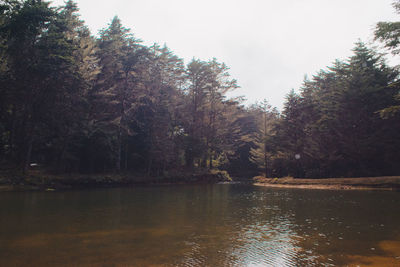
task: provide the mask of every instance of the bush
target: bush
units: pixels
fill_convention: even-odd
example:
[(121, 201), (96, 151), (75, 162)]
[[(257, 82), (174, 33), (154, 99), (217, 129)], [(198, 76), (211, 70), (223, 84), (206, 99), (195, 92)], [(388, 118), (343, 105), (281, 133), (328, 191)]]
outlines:
[(214, 169), (210, 171), (212, 173), (210, 174), (217, 175), (218, 177), (218, 181), (232, 181), (232, 179), (227, 171), (223, 170), (218, 170)]

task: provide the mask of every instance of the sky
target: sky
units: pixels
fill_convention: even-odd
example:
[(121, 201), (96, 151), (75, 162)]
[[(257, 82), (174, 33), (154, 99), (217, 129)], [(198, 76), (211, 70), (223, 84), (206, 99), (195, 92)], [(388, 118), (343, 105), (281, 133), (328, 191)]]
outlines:
[[(132, 33), (147, 45), (155, 43), (166, 45), (178, 56), (184, 59), (186, 65), (193, 58), (208, 60), (214, 58), (227, 64), (231, 76), (237, 80), (240, 87), (231, 96), (245, 96), (248, 105), (267, 98), (271, 105), (281, 109), (288, 93), (292, 89), (298, 90), (301, 86), (305, 76), (311, 77), (321, 69), (331, 65), (336, 59), (345, 59), (350, 56), (355, 43), (359, 40), (373, 45), (373, 30), (378, 21), (398, 21), (399, 17), (391, 6), (392, 0), (200, 0), (115, 0), (111, 1), (99, 0), (76, 0), (81, 16), (95, 36), (101, 28), (106, 28), (116, 14), (120, 18), (124, 27), (130, 28)], [(58, 6), (63, 4), (64, 0), (54, 0), (51, 5)]]

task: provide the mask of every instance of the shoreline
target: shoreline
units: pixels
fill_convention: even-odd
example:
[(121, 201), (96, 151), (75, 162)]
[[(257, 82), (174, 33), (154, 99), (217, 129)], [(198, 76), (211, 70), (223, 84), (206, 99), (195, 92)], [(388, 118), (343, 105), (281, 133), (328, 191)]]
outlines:
[[(199, 184), (208, 184), (224, 182), (233, 182), (229, 177), (225, 176), (223, 172), (205, 173), (181, 173), (166, 177), (155, 177), (136, 174), (117, 174), (115, 173), (91, 175), (74, 174), (66, 175), (53, 175), (40, 171), (33, 171), (29, 175), (23, 176), (13, 172), (0, 175), (0, 192), (37, 191), (58, 191), (80, 189), (109, 188), (139, 186), (166, 185)], [(345, 178), (327, 178), (311, 179), (287, 177), (281, 178), (266, 178), (259, 175), (248, 181), (255, 186), (260, 186), (274, 188), (287, 188), (319, 190), (371, 190), (400, 191), (400, 176)]]
[(324, 190), (377, 190), (396, 191), (400, 190), (400, 176), (369, 177), (349, 178), (331, 178), (309, 179), (287, 177), (281, 178), (267, 178), (258, 176), (253, 178), (254, 184), (256, 186), (261, 186), (275, 188), (294, 188), (301, 189)]
[(165, 185), (202, 184), (208, 184), (232, 181), (227, 173), (222, 171), (216, 171), (192, 173), (186, 173), (186, 172), (171, 174), (168, 176), (149, 176), (141, 174), (120, 174), (116, 173), (100, 174), (90, 174), (86, 175), (80, 174), (63, 174), (57, 175), (39, 171), (33, 171), (26, 175), (11, 171), (13, 172), (0, 173), (0, 192), (37, 191), (59, 191), (79, 189), (111, 188), (122, 187), (142, 186)]

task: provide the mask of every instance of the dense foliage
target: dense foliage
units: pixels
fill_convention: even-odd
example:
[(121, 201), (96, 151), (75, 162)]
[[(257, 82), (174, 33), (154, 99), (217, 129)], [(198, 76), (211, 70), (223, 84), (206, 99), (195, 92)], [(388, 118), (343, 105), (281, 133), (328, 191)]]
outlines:
[[(361, 43), (357, 43), (352, 57), (344, 61), (339, 61), (305, 81), (299, 93), (291, 92), (287, 97), (282, 114), (265, 102), (246, 107), (241, 98), (228, 98), (226, 94), (238, 87), (236, 81), (230, 77), (227, 66), (214, 59), (207, 61), (194, 59), (186, 65), (166, 47), (155, 44), (149, 47), (144, 45), (115, 17), (105, 29), (101, 30), (98, 37), (93, 37), (78, 15), (77, 5), (72, 1), (57, 9), (49, 6), (49, 2), (29, 0), (10, 0), (1, 2), (0, 7), (0, 161), (1, 168), (18, 168), (28, 171), (32, 163), (38, 163), (48, 171), (90, 173), (116, 171), (145, 173), (154, 176), (161, 176), (177, 172), (216, 168), (226, 170), (236, 176), (251, 176), (260, 172), (268, 176), (325, 177), (391, 175), (400, 175), (400, 116), (393, 111), (399, 104), (396, 98), (399, 92), (398, 71), (387, 66), (381, 56)], [(387, 40), (394, 50), (398, 44), (388, 39), (396, 37), (384, 33), (393, 29), (382, 22), (376, 30), (377, 39)]]

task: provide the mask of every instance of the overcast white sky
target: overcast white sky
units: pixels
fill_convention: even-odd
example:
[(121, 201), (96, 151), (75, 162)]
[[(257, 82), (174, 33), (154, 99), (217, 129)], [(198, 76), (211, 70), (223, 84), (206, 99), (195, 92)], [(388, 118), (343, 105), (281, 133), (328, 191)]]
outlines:
[[(351, 55), (351, 50), (358, 39), (368, 43), (372, 41), (374, 25), (379, 21), (394, 21), (400, 18), (391, 6), (392, 0), (115, 0), (111, 1), (99, 0), (75, 0), (78, 4), (81, 16), (93, 33), (97, 34), (99, 29), (107, 27), (113, 16), (118, 15), (125, 27), (130, 28), (135, 35), (149, 45), (153, 43), (165, 44), (187, 63), (194, 57), (206, 60), (216, 57), (220, 62), (225, 62), (230, 68), (231, 74), (242, 88), (236, 90), (235, 95), (244, 95), (250, 104), (265, 98), (274, 106), (281, 108), (286, 94), (293, 88), (297, 90), (301, 85), (305, 74), (311, 76), (321, 69), (329, 65), (336, 59), (344, 59)], [(54, 0), (53, 6), (63, 5), (64, 0)]]

